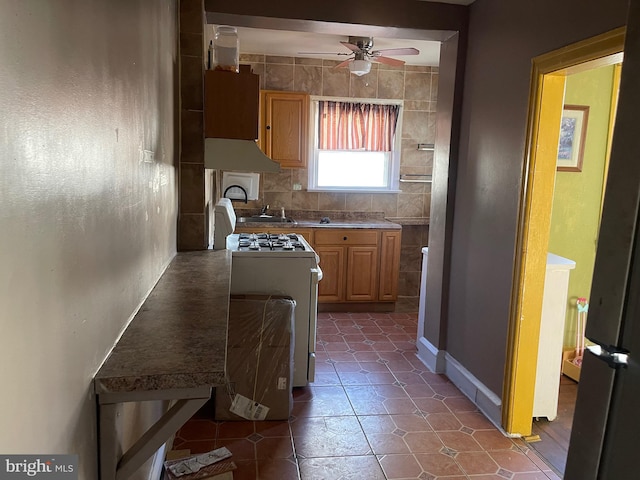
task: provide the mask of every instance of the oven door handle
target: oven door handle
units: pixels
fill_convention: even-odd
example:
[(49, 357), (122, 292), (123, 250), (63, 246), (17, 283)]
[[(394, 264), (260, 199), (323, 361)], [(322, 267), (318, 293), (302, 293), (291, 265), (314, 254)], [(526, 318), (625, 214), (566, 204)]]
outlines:
[(323, 276), (323, 272), (319, 266), (315, 267), (317, 268), (312, 268), (311, 271), (312, 277), (312, 281), (317, 284), (318, 282), (322, 280)]

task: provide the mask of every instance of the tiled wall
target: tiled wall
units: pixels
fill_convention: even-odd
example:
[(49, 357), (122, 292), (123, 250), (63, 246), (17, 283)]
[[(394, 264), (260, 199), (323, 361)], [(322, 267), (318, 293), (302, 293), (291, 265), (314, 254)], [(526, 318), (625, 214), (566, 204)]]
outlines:
[[(341, 97), (403, 99), (404, 105), (400, 174), (432, 174), (433, 152), (417, 150), (417, 143), (433, 143), (435, 136), (435, 116), (438, 82), (438, 67), (413, 66), (395, 67), (374, 63), (370, 73), (361, 77), (351, 74), (347, 68), (333, 68), (338, 62), (319, 59), (241, 54), (241, 64), (251, 64), (253, 72), (260, 75), (261, 89), (284, 91), (297, 91), (317, 95)], [(388, 217), (429, 217), (431, 185), (427, 183), (400, 183), (401, 193), (374, 194), (364, 193), (327, 193), (306, 191), (308, 180), (308, 169), (282, 169), (281, 173), (263, 174), (259, 200), (252, 202), (247, 206), (258, 208), (268, 203), (272, 209), (319, 210), (382, 212)], [(403, 236), (399, 293), (403, 296), (418, 296), (419, 282), (421, 263), (421, 247), (427, 245), (428, 235), (428, 226), (403, 226)], [(302, 191), (293, 191), (293, 183), (302, 184)]]

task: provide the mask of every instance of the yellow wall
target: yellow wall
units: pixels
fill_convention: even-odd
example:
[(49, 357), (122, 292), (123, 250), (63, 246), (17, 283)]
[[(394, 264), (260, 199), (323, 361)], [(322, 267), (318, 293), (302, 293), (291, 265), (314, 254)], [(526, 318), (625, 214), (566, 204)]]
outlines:
[(609, 119), (614, 67), (609, 66), (572, 75), (567, 78), (564, 104), (589, 105), (589, 111), (587, 133), (582, 172), (557, 172), (556, 176), (549, 243), (549, 251), (575, 261), (577, 266), (571, 273), (569, 285), (568, 300), (564, 342), (565, 346), (575, 346), (576, 314), (576, 301), (579, 296), (589, 298), (594, 264), (601, 205), (609, 124)]

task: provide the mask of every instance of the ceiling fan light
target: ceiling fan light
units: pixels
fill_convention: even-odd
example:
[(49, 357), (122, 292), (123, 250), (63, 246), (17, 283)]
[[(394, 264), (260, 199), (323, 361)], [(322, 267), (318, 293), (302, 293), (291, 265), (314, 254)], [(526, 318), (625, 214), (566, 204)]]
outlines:
[(349, 68), (350, 72), (358, 76), (364, 75), (370, 72), (371, 68), (371, 62), (364, 60), (356, 59), (349, 63)]

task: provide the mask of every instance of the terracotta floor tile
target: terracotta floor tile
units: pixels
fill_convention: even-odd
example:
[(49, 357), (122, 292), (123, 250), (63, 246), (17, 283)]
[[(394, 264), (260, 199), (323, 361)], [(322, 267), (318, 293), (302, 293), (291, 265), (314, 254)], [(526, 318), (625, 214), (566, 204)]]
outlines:
[[(256, 460), (256, 452), (255, 443), (245, 438), (229, 439), (231, 438), (220, 438), (216, 440), (215, 448), (225, 447), (231, 451), (234, 462), (244, 460)], [(196, 453), (193, 450), (192, 448), (192, 453)]]
[(470, 475), (491, 474), (496, 474), (500, 468), (498, 465), (487, 452), (462, 452), (457, 454), (455, 458), (457, 463), (459, 464), (466, 474)]
[(216, 440), (186, 440), (178, 441), (174, 442), (173, 449), (189, 449), (192, 454), (204, 453), (212, 450), (216, 448)]
[(354, 411), (342, 386), (313, 386), (306, 388), (304, 395), (294, 397), (293, 416), (300, 417), (335, 416), (353, 415)]
[(259, 460), (262, 459), (282, 459), (291, 457), (293, 454), (293, 447), (291, 437), (287, 435), (287, 437), (263, 438), (255, 443), (256, 458)]
[(472, 429), (477, 430), (484, 429), (495, 430), (494, 426), (482, 413), (478, 412), (458, 412), (454, 414), (460, 422), (465, 426)]
[(406, 385), (427, 385), (423, 378), (420, 375), (420, 374), (412, 370), (413, 371), (393, 372), (393, 373), (397, 380), (402, 383)]
[(371, 433), (365, 435), (372, 449), (373, 453), (377, 455), (388, 454), (408, 454), (412, 452), (410, 448), (402, 437), (391, 433)]
[(431, 387), (426, 384), (421, 384), (415, 385), (406, 385), (404, 388), (409, 397), (413, 399), (422, 398), (429, 398), (434, 397), (435, 393)]
[(326, 479), (357, 480), (385, 480), (385, 477), (375, 456), (350, 456), (352, 457), (330, 458), (308, 458), (300, 460), (300, 471), (302, 480), (322, 480)]
[(278, 437), (290, 437), (290, 426), (288, 421), (255, 421), (254, 426), (255, 432), (260, 435), (267, 438)]
[(438, 435), (434, 432), (409, 432), (404, 435), (403, 438), (409, 448), (411, 453), (436, 453), (441, 451), (443, 447), (443, 444)]
[(233, 471), (233, 480), (254, 480), (258, 478), (257, 473), (257, 462), (254, 460), (248, 460), (240, 461), (234, 458), (233, 460), (237, 467), (237, 469)]
[(192, 440), (197, 440), (216, 439), (217, 425), (213, 420), (197, 419), (186, 423), (179, 431), (177, 435), (181, 438)]
[(370, 454), (371, 450), (358, 421), (354, 415), (350, 417), (316, 417), (304, 419), (297, 419), (292, 423), (292, 427), (295, 451), (297, 455), (307, 458), (316, 457), (332, 457), (366, 455)]
[(394, 376), (389, 372), (364, 373), (356, 372), (351, 372), (339, 373), (340, 382), (344, 385), (365, 385), (388, 384), (393, 384), (396, 380)]
[(449, 408), (449, 409), (455, 413), (460, 412), (477, 412), (478, 410), (476, 406), (466, 397), (448, 397), (443, 401)]
[(450, 383), (431, 383), (430, 385), (434, 392), (445, 397), (461, 397), (465, 395), (454, 385)]
[(451, 413), (447, 406), (440, 400), (433, 398), (414, 398), (413, 400), (416, 405), (420, 410), (426, 414), (437, 413)]
[(445, 476), (462, 475), (464, 479), (464, 473), (452, 457), (439, 453), (425, 453), (421, 454), (415, 454), (416, 459), (420, 465), (423, 471), (435, 477)]
[(554, 477), (550, 477), (546, 474), (542, 472), (532, 472), (530, 473), (515, 473), (511, 480), (543, 480), (558, 479), (561, 478), (556, 476)]
[(461, 431), (457, 432), (452, 432), (447, 431), (443, 432), (438, 432), (439, 439), (441, 439), (445, 446), (457, 452), (464, 452), (479, 451), (483, 449), (474, 438), (470, 435)]
[(234, 471), (234, 480), (365, 480), (408, 479), (445, 480), (560, 480), (526, 443), (504, 437), (444, 375), (431, 373), (416, 355), (415, 338), (417, 327), (417, 313), (319, 313), (315, 381), (308, 386), (293, 388), (294, 410), (290, 421), (270, 422), (214, 422), (214, 402), (209, 402), (178, 432), (173, 447), (189, 449), (194, 453), (202, 453), (224, 445), (230, 449), (238, 469)]
[(219, 422), (218, 427), (218, 433), (217, 438), (243, 438), (249, 436), (255, 432), (254, 425), (253, 421), (230, 421), (226, 422)]
[(501, 450), (499, 451), (492, 451), (488, 452), (498, 465), (503, 468), (512, 472), (535, 472), (540, 470), (525, 454), (515, 450)]
[(378, 459), (387, 479), (391, 480), (396, 479), (417, 479), (422, 473), (422, 468), (416, 459), (414, 455), (406, 454), (400, 454), (398, 455), (387, 455), (379, 456)]
[(277, 458), (275, 459), (259, 459), (257, 463), (257, 470), (258, 474), (256, 479), (261, 480), (299, 480), (300, 478), (297, 464), (293, 459), (283, 459)]
[(514, 445), (511, 439), (505, 436), (500, 432), (496, 430), (480, 430), (474, 432), (472, 436), (481, 446), (485, 450), (510, 450)]
[(449, 412), (450, 413), (433, 413), (426, 415), (426, 419), (434, 431), (458, 431), (462, 426), (457, 417), (453, 414)]

